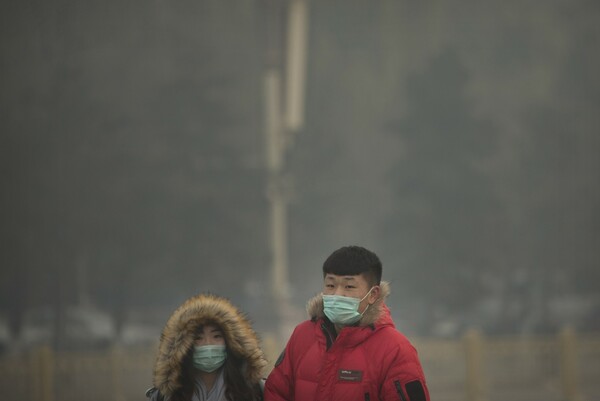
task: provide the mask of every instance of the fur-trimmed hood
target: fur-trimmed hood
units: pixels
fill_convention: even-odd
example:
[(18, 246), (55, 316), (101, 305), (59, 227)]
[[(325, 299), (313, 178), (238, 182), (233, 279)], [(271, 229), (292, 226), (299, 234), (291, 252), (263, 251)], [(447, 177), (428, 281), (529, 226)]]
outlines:
[[(365, 312), (359, 323), (360, 326), (366, 326), (374, 324), (378, 321), (386, 309), (385, 300), (390, 293), (390, 287), (389, 283), (385, 281), (381, 281), (380, 286), (380, 296)], [(308, 301), (306, 309), (311, 319), (325, 318), (322, 294), (318, 294)]]
[(258, 338), (249, 321), (242, 312), (227, 299), (211, 294), (201, 294), (187, 300), (172, 314), (162, 332), (157, 356), (154, 368), (153, 384), (163, 396), (169, 397), (182, 388), (183, 362), (193, 346), (196, 334), (200, 326), (209, 323), (216, 324), (222, 329), (228, 350), (236, 356), (245, 361), (243, 373), (249, 383), (258, 383), (262, 377), (263, 370), (267, 364), (259, 344)]

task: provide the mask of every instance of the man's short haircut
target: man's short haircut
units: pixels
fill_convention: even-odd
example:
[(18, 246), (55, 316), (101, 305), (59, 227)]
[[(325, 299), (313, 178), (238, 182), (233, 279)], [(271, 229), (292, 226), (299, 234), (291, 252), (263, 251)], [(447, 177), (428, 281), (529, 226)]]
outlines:
[(371, 286), (376, 285), (380, 285), (382, 274), (382, 263), (376, 254), (360, 246), (345, 246), (333, 252), (325, 261), (323, 265), (323, 277), (327, 274), (331, 274), (343, 276), (352, 275), (352, 276), (362, 274)]

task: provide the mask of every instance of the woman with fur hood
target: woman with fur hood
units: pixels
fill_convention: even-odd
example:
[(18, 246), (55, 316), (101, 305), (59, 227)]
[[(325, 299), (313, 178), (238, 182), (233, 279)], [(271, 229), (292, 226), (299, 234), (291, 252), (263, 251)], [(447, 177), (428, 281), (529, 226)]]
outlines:
[(263, 370), (267, 363), (260, 348), (257, 336), (246, 316), (227, 299), (210, 294), (203, 294), (187, 299), (170, 317), (162, 333), (156, 362), (154, 368), (153, 386), (145, 395), (152, 401), (258, 401), (262, 399), (261, 383)]

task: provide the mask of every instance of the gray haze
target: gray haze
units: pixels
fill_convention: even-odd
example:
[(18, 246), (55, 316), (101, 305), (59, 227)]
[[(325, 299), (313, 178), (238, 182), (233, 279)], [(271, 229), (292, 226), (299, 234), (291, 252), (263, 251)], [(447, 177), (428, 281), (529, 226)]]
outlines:
[[(384, 278), (392, 283), (390, 307), (401, 330), (414, 335), (455, 336), (472, 326), (493, 333), (554, 332), (567, 323), (581, 330), (600, 330), (600, 116), (600, 52), (600, 5), (593, 1), (424, 1), (334, 1), (310, 2), (305, 125), (286, 154), (286, 174), (291, 183), (289, 215), (289, 255), (292, 304), (302, 309), (307, 299), (320, 291), (322, 262), (335, 248), (354, 243), (376, 251), (384, 263)], [(68, 2), (4, 2), (0, 7), (0, 162), (2, 167), (0, 313), (17, 338), (26, 312), (47, 304), (57, 311), (69, 305), (86, 305), (108, 312), (121, 328), (135, 314), (152, 314), (160, 325), (180, 302), (201, 290), (219, 293), (242, 305), (262, 331), (276, 326), (269, 284), (270, 267), (263, 81), (269, 57), (266, 25), (278, 16), (283, 36), (285, 10), (268, 1), (199, 1), (137, 0)]]

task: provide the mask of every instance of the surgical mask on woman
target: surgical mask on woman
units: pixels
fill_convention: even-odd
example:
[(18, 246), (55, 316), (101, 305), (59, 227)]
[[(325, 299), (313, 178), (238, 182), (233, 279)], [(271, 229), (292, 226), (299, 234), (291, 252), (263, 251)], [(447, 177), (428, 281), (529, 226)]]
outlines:
[(224, 364), (227, 354), (225, 345), (200, 345), (202, 346), (194, 345), (193, 362), (195, 368), (205, 372), (212, 372), (220, 368)]
[(372, 287), (366, 295), (361, 299), (338, 295), (322, 295), (324, 306), (324, 312), (331, 322), (340, 325), (350, 325), (355, 323), (360, 320), (370, 305), (368, 305), (362, 313), (358, 312), (359, 305), (370, 293), (374, 287)]

